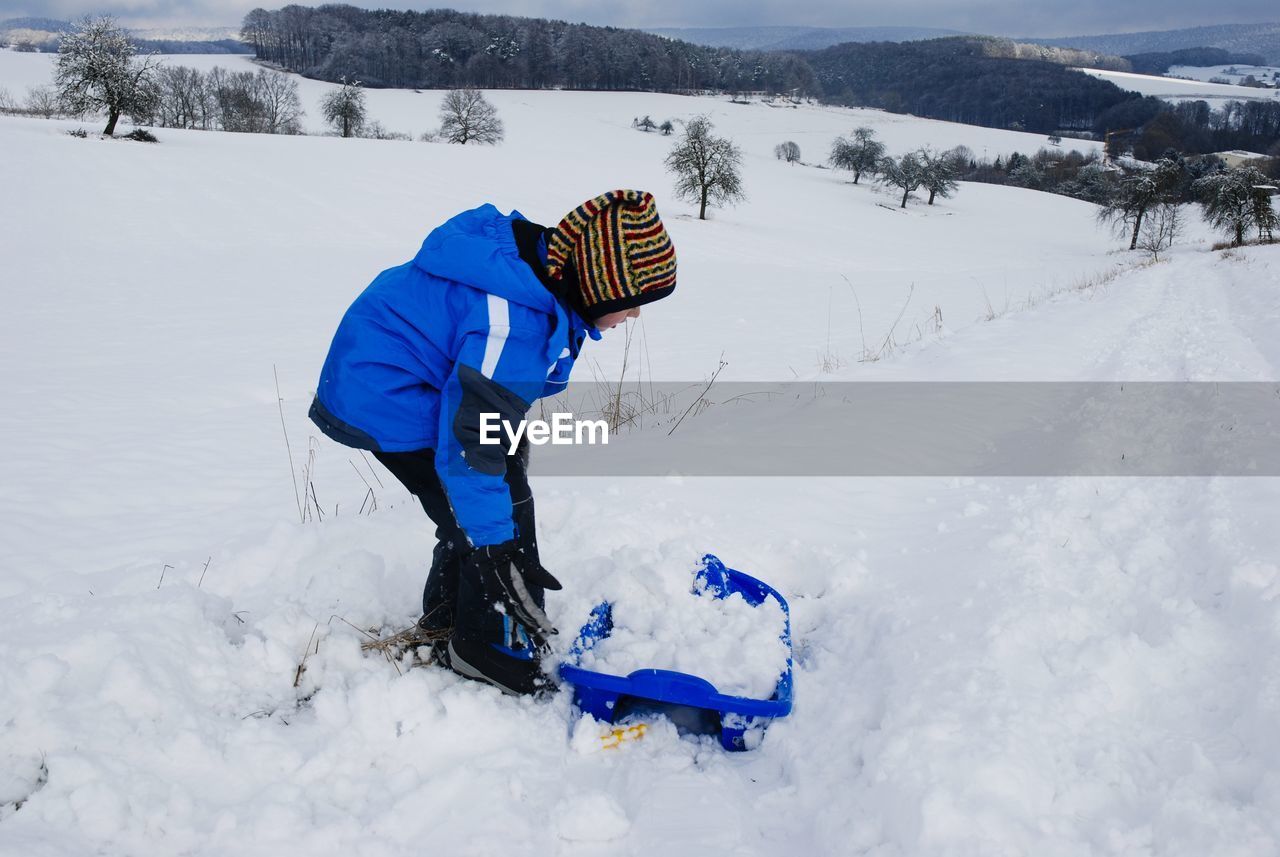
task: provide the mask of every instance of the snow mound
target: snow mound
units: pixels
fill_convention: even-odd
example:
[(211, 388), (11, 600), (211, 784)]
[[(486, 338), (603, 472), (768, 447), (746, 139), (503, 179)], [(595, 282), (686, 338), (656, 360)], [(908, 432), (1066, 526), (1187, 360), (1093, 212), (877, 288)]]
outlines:
[(558, 809), (556, 828), (559, 836), (563, 839), (576, 842), (600, 842), (618, 839), (629, 833), (630, 825), (625, 813), (618, 803), (606, 795), (590, 794), (575, 796), (565, 800)]
[(771, 597), (755, 607), (736, 592), (722, 599), (702, 589), (691, 589), (687, 570), (653, 568), (634, 575), (619, 576), (615, 595), (611, 596), (613, 632), (582, 655), (579, 665), (588, 670), (623, 676), (640, 669), (674, 670), (698, 676), (712, 683), (721, 693), (754, 698), (770, 698), (785, 667), (789, 650), (782, 638), (786, 618), (779, 602)]

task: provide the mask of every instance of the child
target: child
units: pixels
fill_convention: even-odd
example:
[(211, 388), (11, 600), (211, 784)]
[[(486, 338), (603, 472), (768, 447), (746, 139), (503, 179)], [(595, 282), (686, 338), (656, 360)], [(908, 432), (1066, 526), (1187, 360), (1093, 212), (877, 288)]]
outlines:
[(585, 339), (639, 314), (639, 306), (669, 295), (675, 287), (675, 253), (650, 193), (617, 189), (580, 205), (551, 230), (532, 223), (517, 212), (505, 216), (490, 204), (457, 215), (430, 233), (412, 262), (383, 271), (347, 310), (334, 336), (309, 416), (327, 436), (345, 445), (370, 450), (422, 503), (439, 539), (423, 593), (423, 615), (417, 624), (425, 637), (449, 639), (436, 654), (457, 673), (494, 684), (507, 693), (532, 693), (546, 685), (539, 660), (548, 636), (557, 632), (544, 613), (543, 591), (562, 587), (540, 563), (527, 472), (527, 445), (509, 454), (501, 445), (480, 444), (482, 413), (517, 425), (537, 398), (562, 391)]

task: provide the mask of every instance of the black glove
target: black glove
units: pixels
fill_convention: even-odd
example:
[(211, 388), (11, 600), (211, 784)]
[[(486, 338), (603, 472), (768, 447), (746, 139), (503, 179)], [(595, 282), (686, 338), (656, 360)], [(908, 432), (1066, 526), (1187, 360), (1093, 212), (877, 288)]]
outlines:
[(559, 634), (529, 590), (530, 585), (549, 590), (559, 590), (563, 587), (546, 569), (520, 549), (514, 539), (503, 543), (475, 548), (467, 557), (465, 573), (478, 574), (486, 594), (500, 602), (505, 613), (523, 626), (536, 646), (544, 649), (547, 645), (547, 637)]

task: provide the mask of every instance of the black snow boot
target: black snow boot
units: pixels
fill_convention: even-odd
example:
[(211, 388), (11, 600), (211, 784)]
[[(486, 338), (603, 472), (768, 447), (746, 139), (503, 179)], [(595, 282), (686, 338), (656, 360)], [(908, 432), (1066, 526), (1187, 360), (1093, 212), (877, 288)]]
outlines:
[(423, 598), (423, 614), (418, 623), (418, 629), (428, 633), (438, 633), (451, 632), (455, 624), (460, 569), (462, 564), (462, 557), (452, 541), (442, 541), (437, 544), (433, 554), (433, 562), (424, 587)]
[(466, 677), (486, 682), (511, 695), (534, 694), (554, 688), (554, 683), (543, 673), (540, 653), (521, 625), (498, 610), (499, 597), (495, 593), (496, 582), (489, 579), (491, 575), (476, 568), (466, 568), (459, 578), (456, 622), (443, 659), (452, 670)]

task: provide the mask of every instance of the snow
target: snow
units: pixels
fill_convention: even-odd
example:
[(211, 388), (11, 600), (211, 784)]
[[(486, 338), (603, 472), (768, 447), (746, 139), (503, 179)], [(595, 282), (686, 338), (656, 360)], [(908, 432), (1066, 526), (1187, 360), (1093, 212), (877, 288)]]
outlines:
[(1154, 96), (1173, 102), (1196, 100), (1203, 100), (1215, 107), (1228, 100), (1274, 100), (1280, 97), (1280, 91), (1273, 89), (1264, 89), (1227, 84), (1210, 83), (1199, 80), (1189, 80), (1172, 77), (1151, 75), (1086, 68), (1078, 69), (1095, 77), (1112, 82), (1122, 89), (1146, 96)]
[[(864, 111), (782, 109), (662, 95), (493, 92), (509, 134), (499, 147), (161, 131), (159, 146), (66, 135), (85, 124), (0, 116), (0, 247), (7, 301), (0, 319), (0, 441), (8, 451), (0, 480), (0, 855), (392, 855), (428, 849), (460, 854), (1046, 854), (1274, 855), (1280, 848), (1280, 537), (1275, 478), (534, 478), (543, 560), (566, 586), (547, 606), (558, 627), (576, 629), (611, 590), (657, 584), (643, 569), (686, 569), (704, 550), (777, 588), (791, 603), (797, 704), (752, 753), (728, 754), (655, 719), (643, 737), (606, 750), (598, 725), (577, 716), (567, 698), (513, 699), (435, 668), (411, 669), (360, 653), (361, 629), (403, 627), (413, 620), (434, 539), (419, 506), (384, 472), (311, 429), (305, 411), (334, 326), (352, 297), (381, 269), (405, 261), (439, 220), (485, 200), (545, 221), (611, 186), (653, 189), (680, 254), (680, 289), (646, 309), (634, 335), (648, 378), (705, 379), (723, 357), (736, 381), (1049, 380), (1277, 381), (1280, 364), (1280, 247), (1211, 253), (1199, 223), (1161, 264), (1148, 265), (1095, 226), (1090, 205), (1015, 188), (963, 185), (957, 198), (897, 211), (892, 195), (825, 170), (776, 162), (771, 147), (795, 138), (808, 161), (853, 125), (873, 119), (893, 150), (928, 143), (1029, 151), (1039, 138)], [(630, 129), (633, 115), (684, 116), (704, 111), (744, 147), (747, 202), (699, 223), (659, 165), (671, 141)], [(433, 122), (435, 94), (370, 93), (377, 120), (420, 132)], [(578, 373), (617, 377), (626, 345), (621, 327), (591, 347)], [(299, 524), (292, 475), (309, 459), (325, 520)], [(37, 77), (29, 55), (0, 52), (0, 84), (16, 94)], [(865, 343), (893, 342), (877, 362), (859, 362)], [(357, 513), (368, 492), (357, 465), (377, 493), (377, 511)]]
[(781, 605), (772, 596), (757, 606), (749, 604), (738, 592), (721, 599), (704, 591), (691, 591), (691, 570), (687, 567), (627, 567), (602, 587), (612, 609), (613, 632), (585, 652), (577, 664), (587, 670), (624, 677), (639, 669), (672, 670), (704, 678), (723, 694), (760, 699), (771, 698), (791, 652), (783, 639), (785, 618)]
[(1239, 84), (1244, 77), (1251, 75), (1260, 81), (1273, 82), (1275, 74), (1280, 72), (1280, 68), (1269, 66), (1258, 66), (1237, 64), (1202, 67), (1194, 66), (1171, 66), (1168, 71), (1168, 76), (1207, 82), (1215, 77), (1229, 80), (1234, 84)]

